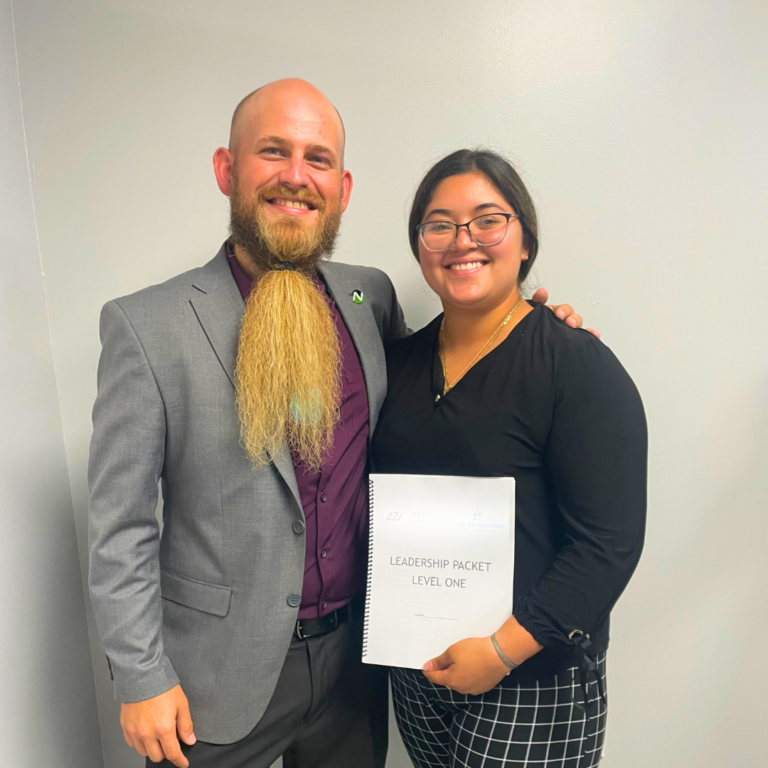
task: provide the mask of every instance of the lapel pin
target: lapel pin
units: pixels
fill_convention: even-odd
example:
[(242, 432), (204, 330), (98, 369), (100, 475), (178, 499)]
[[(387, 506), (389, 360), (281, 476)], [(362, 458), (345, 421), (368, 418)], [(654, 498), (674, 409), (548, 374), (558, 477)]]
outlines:
[(355, 304), (362, 304), (364, 300), (364, 294), (362, 290), (354, 290), (352, 293), (352, 299)]

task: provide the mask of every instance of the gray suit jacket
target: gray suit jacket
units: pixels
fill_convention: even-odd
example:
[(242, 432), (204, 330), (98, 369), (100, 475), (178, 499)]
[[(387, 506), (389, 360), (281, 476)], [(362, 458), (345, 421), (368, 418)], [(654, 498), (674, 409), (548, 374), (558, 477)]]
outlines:
[[(100, 633), (109, 660), (116, 696), (122, 703), (142, 700), (162, 693), (180, 682), (189, 699), (197, 737), (206, 742), (231, 743), (244, 737), (259, 722), (275, 688), (296, 621), (304, 571), (305, 537), (291, 526), (304, 518), (290, 455), (273, 456), (274, 464), (256, 470), (241, 448), (233, 382), (237, 343), (243, 304), (223, 248), (210, 263), (166, 282), (106, 304), (100, 317), (102, 343), (89, 470), (90, 591)], [(385, 344), (405, 333), (403, 316), (389, 278), (377, 269), (329, 263), (322, 265), (321, 272), (355, 343), (366, 381), (372, 431), (386, 392)], [(155, 519), (159, 481), (163, 488), (163, 535)], [(350, 297), (354, 290), (364, 290), (365, 302), (356, 305)]]

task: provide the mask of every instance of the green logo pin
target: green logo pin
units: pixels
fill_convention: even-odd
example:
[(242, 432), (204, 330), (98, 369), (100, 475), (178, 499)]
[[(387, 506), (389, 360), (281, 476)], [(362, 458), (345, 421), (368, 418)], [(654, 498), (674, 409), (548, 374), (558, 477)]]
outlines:
[(355, 304), (362, 304), (364, 300), (364, 292), (360, 290), (356, 290), (352, 292), (352, 299)]

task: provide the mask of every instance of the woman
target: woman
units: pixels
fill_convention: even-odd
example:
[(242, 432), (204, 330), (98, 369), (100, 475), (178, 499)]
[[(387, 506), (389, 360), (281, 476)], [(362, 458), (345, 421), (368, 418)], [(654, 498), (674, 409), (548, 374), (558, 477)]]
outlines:
[(583, 768), (600, 763), (606, 721), (605, 666), (610, 611), (639, 562), (645, 523), (647, 435), (642, 404), (634, 384), (612, 353), (590, 333), (569, 329), (549, 311), (521, 300), (520, 287), (537, 256), (538, 230), (534, 205), (518, 174), (505, 159), (492, 152), (461, 150), (441, 160), (427, 173), (416, 194), (409, 220), (410, 243), (427, 282), (440, 298), (445, 312), (416, 334), (395, 343), (388, 354), (389, 389), (372, 446), (373, 462), (376, 472), (516, 477), (516, 541), (513, 612), (493, 636), (459, 641), (420, 670), (393, 670), (393, 696), (399, 728), (413, 763), (420, 768), (443, 766), (553, 766)]

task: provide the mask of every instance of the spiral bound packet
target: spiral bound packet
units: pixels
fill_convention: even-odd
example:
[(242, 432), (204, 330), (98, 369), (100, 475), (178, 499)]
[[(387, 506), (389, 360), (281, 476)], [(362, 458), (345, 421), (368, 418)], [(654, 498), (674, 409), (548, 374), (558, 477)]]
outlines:
[(511, 615), (513, 596), (514, 543), (514, 479), (441, 476), (371, 474), (369, 494), (370, 515), (368, 573), (362, 655), (363, 662), (420, 669), (427, 660), (443, 652), (451, 644), (466, 637), (492, 633)]
[(373, 551), (374, 533), (372, 521), (374, 506), (374, 497), (375, 489), (373, 480), (369, 477), (369, 514), (371, 521), (369, 528), (368, 554), (366, 590), (364, 623), (362, 645), (362, 659), (365, 660), (367, 655), (368, 641), (368, 619), (370, 608), (371, 586), (373, 575)]

